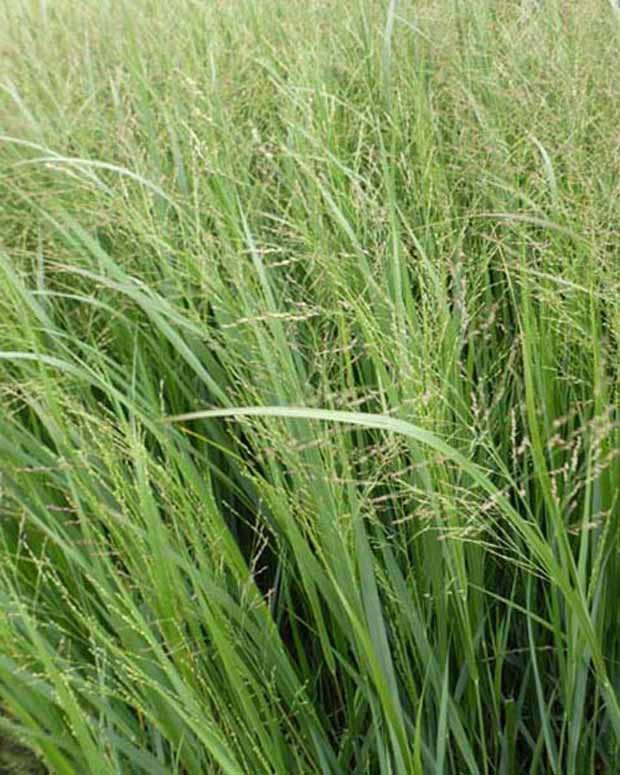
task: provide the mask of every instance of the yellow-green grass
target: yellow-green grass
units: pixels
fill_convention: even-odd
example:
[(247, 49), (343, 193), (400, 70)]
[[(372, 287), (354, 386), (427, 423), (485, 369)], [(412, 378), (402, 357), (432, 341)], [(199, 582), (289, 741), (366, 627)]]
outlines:
[(620, 16), (613, 2), (449, 0), (251, 1), (9, 0), (0, 9), (0, 732), (57, 775), (435, 775), (587, 775), (620, 772), (619, 494), (620, 490), (620, 81)]

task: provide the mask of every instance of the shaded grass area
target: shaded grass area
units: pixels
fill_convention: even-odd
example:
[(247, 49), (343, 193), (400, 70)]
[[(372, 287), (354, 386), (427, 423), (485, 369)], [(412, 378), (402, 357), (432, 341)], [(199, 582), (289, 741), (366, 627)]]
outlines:
[(0, 684), (2, 758), (24, 744), (52, 774), (184, 775), (261, 773), (577, 775), (620, 772), (620, 646), (617, 610), (619, 595), (620, 94), (616, 80), (620, 23), (613, 3), (509, 2), (211, 2), (85, 2), (78, 7), (20, 0), (0, 9)]
[(15, 744), (11, 738), (0, 738), (0, 775), (45, 775), (46, 771), (45, 767), (41, 764), (30, 750)]

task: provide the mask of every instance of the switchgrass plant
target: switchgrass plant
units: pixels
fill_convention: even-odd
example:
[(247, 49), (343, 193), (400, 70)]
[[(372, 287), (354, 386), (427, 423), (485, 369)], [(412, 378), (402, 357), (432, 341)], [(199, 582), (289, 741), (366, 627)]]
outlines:
[[(42, 765), (57, 775), (426, 775), (579, 775), (620, 772), (619, 504), (620, 480), (620, 158), (619, 17), (614, 3), (362, 0), (358, 2), (93, 0), (79, 3), (14, 0), (0, 8), (0, 708), (3, 771)], [(20, 744), (34, 752), (30, 766), (9, 759)]]

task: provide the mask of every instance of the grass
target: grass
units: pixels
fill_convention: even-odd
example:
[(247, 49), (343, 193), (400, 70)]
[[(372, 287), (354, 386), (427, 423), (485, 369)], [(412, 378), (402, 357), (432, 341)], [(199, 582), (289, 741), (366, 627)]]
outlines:
[(42, 767), (56, 775), (328, 775), (591, 775), (620, 772), (620, 530), (620, 89), (616, 81), (620, 21), (615, 3), (362, 0), (358, 2), (91, 0), (81, 3), (16, 0), (0, 11), (0, 772), (15, 773)]

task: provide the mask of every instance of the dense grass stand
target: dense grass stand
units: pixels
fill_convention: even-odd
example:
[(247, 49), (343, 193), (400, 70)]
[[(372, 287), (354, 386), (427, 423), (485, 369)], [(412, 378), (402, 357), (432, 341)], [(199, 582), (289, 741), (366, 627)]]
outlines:
[(585, 775), (620, 772), (619, 494), (620, 490), (620, 147), (619, 24), (614, 2), (299, 0), (84, 0), (10, 0), (0, 6), (0, 772), (68, 775)]

